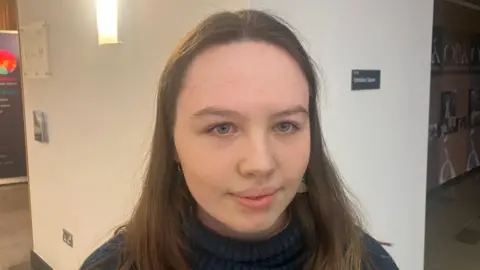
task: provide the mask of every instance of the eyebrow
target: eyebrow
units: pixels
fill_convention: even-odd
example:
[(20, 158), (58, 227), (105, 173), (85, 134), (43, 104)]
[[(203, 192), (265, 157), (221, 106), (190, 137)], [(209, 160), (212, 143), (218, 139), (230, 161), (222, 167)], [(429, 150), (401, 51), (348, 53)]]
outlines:
[[(244, 118), (244, 116), (240, 113), (236, 111), (217, 107), (207, 107), (194, 113), (192, 117), (197, 118), (208, 116), (232, 117)], [(308, 116), (309, 114), (308, 110), (302, 105), (298, 105), (288, 109), (278, 112), (273, 115), (273, 118), (283, 117), (298, 114), (304, 114)]]

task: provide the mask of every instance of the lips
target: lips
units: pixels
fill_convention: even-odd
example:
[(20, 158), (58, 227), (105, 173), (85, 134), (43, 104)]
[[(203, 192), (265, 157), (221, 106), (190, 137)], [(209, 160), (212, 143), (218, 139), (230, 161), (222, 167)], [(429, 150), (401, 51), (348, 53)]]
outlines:
[(245, 207), (256, 210), (260, 210), (268, 208), (272, 202), (276, 193), (279, 189), (265, 189), (261, 190), (249, 191), (239, 194), (234, 195), (237, 200), (239, 204)]
[(264, 188), (262, 189), (254, 189), (243, 191), (245, 192), (234, 193), (234, 195), (241, 197), (250, 198), (252, 199), (266, 196), (273, 195), (278, 191), (278, 188)]
[(253, 200), (258, 200), (265, 197), (273, 195), (274, 194), (263, 194), (265, 195), (251, 196), (242, 196), (245, 198)]

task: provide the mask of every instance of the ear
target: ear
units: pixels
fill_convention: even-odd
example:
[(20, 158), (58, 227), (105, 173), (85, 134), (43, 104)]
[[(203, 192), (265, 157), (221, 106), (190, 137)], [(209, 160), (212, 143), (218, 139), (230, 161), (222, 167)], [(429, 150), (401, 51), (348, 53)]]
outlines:
[(297, 193), (307, 193), (308, 191), (308, 189), (305, 181), (305, 177), (303, 177), (301, 181), (300, 185), (297, 191)]
[(307, 193), (308, 191), (307, 186), (306, 188), (306, 184), (302, 183), (301, 184), (298, 189), (297, 193)]

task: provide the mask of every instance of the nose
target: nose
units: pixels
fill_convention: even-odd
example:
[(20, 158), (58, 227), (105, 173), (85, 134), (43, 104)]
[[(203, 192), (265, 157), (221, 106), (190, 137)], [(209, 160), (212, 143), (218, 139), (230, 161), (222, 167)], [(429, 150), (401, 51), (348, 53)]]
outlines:
[(268, 179), (274, 172), (276, 163), (273, 148), (270, 142), (267, 135), (259, 135), (257, 136), (251, 136), (245, 139), (245, 143), (243, 144), (241, 149), (242, 155), (241, 161), (239, 163), (239, 170), (242, 175), (247, 178), (264, 179)]

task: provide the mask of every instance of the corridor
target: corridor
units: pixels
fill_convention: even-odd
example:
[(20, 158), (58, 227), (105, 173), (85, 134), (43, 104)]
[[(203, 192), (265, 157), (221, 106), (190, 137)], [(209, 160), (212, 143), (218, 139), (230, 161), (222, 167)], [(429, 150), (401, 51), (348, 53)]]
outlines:
[(0, 270), (25, 270), (30, 269), (29, 255), (32, 248), (32, 233), (29, 207), (28, 184), (22, 183), (23, 184), (0, 185)]
[(427, 196), (426, 222), (425, 263), (425, 270), (476, 270), (480, 269), (480, 172), (468, 175), (460, 184), (433, 192)]

